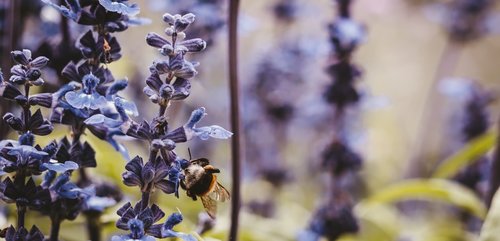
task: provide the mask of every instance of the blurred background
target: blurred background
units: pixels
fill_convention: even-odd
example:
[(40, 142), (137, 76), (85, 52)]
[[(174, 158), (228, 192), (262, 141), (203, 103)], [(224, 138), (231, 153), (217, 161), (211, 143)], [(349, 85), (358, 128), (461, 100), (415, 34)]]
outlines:
[[(494, 100), (499, 91), (500, 21), (495, 1), (488, 6), (484, 29), (470, 41), (453, 40), (446, 26), (448, 19), (444, 8), (453, 1), (411, 0), (356, 0), (351, 3), (351, 19), (362, 24), (365, 36), (349, 60), (361, 69), (362, 76), (355, 84), (361, 95), (361, 100), (347, 111), (348, 145), (364, 160), (360, 170), (349, 175), (347, 187), (358, 226), (357, 232), (340, 236), (344, 240), (477, 240), (484, 218), (480, 211), (486, 203), (480, 187), (467, 189), (455, 174), (449, 176), (459, 187), (431, 183), (430, 187), (444, 187), (444, 196), (439, 202), (417, 201), (383, 201), (368, 205), (370, 198), (412, 178), (428, 179), (442, 162), (462, 148), (469, 140), (460, 133), (471, 90), (489, 97), (484, 105), (468, 108), (486, 113), (482, 118), (486, 130), (495, 129), (500, 107)], [(314, 222), (317, 208), (323, 203), (331, 179), (322, 167), (324, 149), (332, 141), (333, 109), (322, 98), (331, 78), (326, 72), (333, 52), (329, 38), (328, 25), (338, 18), (336, 0), (253, 0), (241, 2), (239, 21), (239, 69), (241, 84), (244, 149), (243, 168), (243, 206), (241, 212), (241, 240), (311, 240), (304, 233)], [(128, 97), (136, 100), (140, 112), (146, 120), (156, 112), (142, 92), (150, 63), (161, 56), (144, 42), (147, 32), (161, 33), (166, 26), (160, 17), (166, 12), (173, 13), (195, 12), (196, 23), (187, 37), (203, 37), (209, 44), (204, 52), (187, 58), (200, 63), (190, 97), (185, 101), (177, 103), (170, 109), (170, 119), (174, 126), (182, 125), (195, 107), (205, 106), (208, 114), (204, 122), (217, 124), (229, 130), (229, 98), (227, 68), (227, 1), (135, 0), (141, 8), (140, 17), (151, 19), (151, 24), (135, 27), (116, 35), (122, 47), (122, 58), (108, 66), (117, 79), (128, 78), (132, 87), (127, 90)], [(23, 26), (19, 33), (2, 33), (2, 38), (15, 35), (19, 48), (37, 49), (44, 42), (53, 41), (58, 32), (57, 25), (61, 17), (58, 12), (35, 1), (23, 0), (21, 11)], [(185, 232), (198, 231), (204, 225), (214, 226), (201, 236), (205, 240), (225, 240), (229, 226), (229, 203), (220, 203), (217, 223), (203, 223), (203, 206), (184, 195), (179, 198), (159, 194), (155, 197), (167, 213), (180, 209), (186, 218), (178, 229)], [(96, 175), (120, 185), (128, 200), (139, 200), (136, 190), (120, 183), (126, 161), (106, 143), (88, 135), (86, 139), (97, 149), (98, 167), (94, 171)], [(207, 157), (217, 167), (223, 169), (218, 180), (230, 190), (230, 142), (194, 140), (176, 148), (185, 158), (189, 147), (194, 158)], [(83, 220), (63, 223), (62, 240), (84, 240)], [(129, 139), (124, 142), (132, 156), (147, 154), (146, 145)], [(115, 228), (116, 210), (110, 209), (105, 217), (107, 236), (120, 232)], [(430, 194), (406, 186), (406, 199), (417, 200), (426, 199)], [(68, 133), (66, 126), (57, 126), (55, 134), (46, 139), (38, 138), (38, 143), (45, 144)], [(340, 229), (349, 220), (341, 219), (325, 228), (333, 230)], [(43, 226), (44, 218), (34, 215), (27, 221)], [(56, 71), (46, 73), (45, 80), (56, 79)], [(2, 57), (11, 50), (2, 45)], [(490, 174), (483, 174), (478, 182), (487, 180)], [(81, 29), (74, 27), (74, 36), (80, 35)], [(477, 218), (465, 219), (467, 211)], [(11, 221), (0, 220), (2, 228)], [(6, 16), (9, 10), (4, 8), (0, 16)], [(15, 140), (15, 132), (8, 135)]]

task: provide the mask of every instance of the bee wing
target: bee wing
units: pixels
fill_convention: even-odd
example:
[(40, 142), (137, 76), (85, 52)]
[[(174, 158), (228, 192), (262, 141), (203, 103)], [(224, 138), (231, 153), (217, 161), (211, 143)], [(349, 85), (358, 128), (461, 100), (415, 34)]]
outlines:
[(216, 217), (217, 209), (217, 205), (216, 201), (209, 196), (208, 195), (206, 196), (201, 196), (200, 198), (205, 209), (209, 216), (213, 219), (217, 218)]
[(226, 188), (224, 188), (221, 184), (217, 182), (213, 189), (208, 195), (211, 198), (216, 201), (224, 202), (228, 200), (230, 200), (230, 195)]
[(209, 193), (205, 195), (200, 197), (204, 207), (207, 212), (211, 218), (215, 219), (217, 210), (217, 201), (224, 202), (228, 200), (230, 200), (230, 195), (226, 188), (225, 188), (219, 183), (217, 181), (213, 188)]

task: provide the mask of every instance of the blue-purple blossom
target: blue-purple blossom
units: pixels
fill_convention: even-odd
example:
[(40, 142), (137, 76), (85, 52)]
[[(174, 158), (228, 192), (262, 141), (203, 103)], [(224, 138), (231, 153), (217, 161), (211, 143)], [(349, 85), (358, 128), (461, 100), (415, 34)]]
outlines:
[(200, 52), (206, 48), (206, 42), (200, 38), (189, 39), (177, 42), (174, 47), (172, 43), (161, 36), (155, 33), (151, 32), (146, 36), (146, 40), (149, 45), (157, 48), (160, 53), (165, 56), (169, 56), (179, 54), (184, 54), (188, 52)]
[(55, 171), (53, 172), (61, 173), (69, 171), (78, 169), (79, 167), (77, 163), (71, 161), (67, 161), (63, 163), (53, 162), (43, 163), (42, 166), (43, 167), (48, 170)]
[(41, 0), (45, 3), (59, 11), (62, 15), (74, 21), (79, 24), (86, 25), (99, 25), (103, 27), (106, 32), (120, 32), (126, 30), (129, 25), (135, 25), (143, 23), (143, 20), (133, 17), (139, 13), (139, 7), (135, 4), (128, 5), (126, 0), (115, 1), (107, 0), (92, 1), (74, 0), (66, 0), (66, 3), (70, 6), (69, 8), (63, 5), (54, 4), (51, 0)]
[(158, 104), (163, 106), (167, 106), (170, 100), (181, 100), (187, 98), (190, 94), (191, 86), (190, 82), (186, 79), (182, 78), (176, 78), (173, 84), (167, 84), (162, 81), (159, 73), (155, 69), (146, 81), (147, 86), (142, 90), (149, 98), (153, 103)]
[(110, 197), (102, 197), (94, 195), (87, 199), (85, 203), (85, 207), (86, 211), (104, 212), (105, 209), (113, 206), (117, 203), (116, 200)]
[(91, 188), (82, 189), (70, 181), (71, 172), (65, 172), (58, 175), (55, 171), (47, 171), (41, 186), (46, 190), (49, 191), (51, 200), (47, 206), (40, 209), (39, 210), (42, 214), (50, 216), (52, 218), (55, 214), (60, 221), (65, 219), (74, 220), (83, 209), (85, 206), (85, 201), (93, 195), (95, 191)]
[(87, 108), (95, 110), (105, 106), (107, 102), (106, 98), (98, 93), (96, 89), (100, 81), (97, 77), (91, 73), (84, 76), (82, 80), (82, 89), (77, 91), (70, 91), (65, 94), (65, 98), (68, 103), (73, 107), (78, 109)]
[(188, 13), (184, 15), (177, 14), (173, 15), (166, 13), (163, 16), (163, 21), (169, 24), (171, 26), (165, 29), (165, 33), (170, 36), (174, 33), (178, 34), (183, 32), (191, 24), (195, 21), (195, 15), (191, 13)]
[(173, 230), (174, 226), (182, 222), (183, 221), (183, 217), (181, 213), (177, 212), (178, 213), (173, 213), (168, 217), (166, 221), (163, 225), (161, 229), (161, 232), (162, 238), (176, 237), (181, 239), (185, 241), (194, 241), (198, 240), (191, 235), (190, 235), (179, 232), (177, 232)]
[[(33, 226), (29, 232), (28, 231), (25, 227), (20, 227), (16, 230), (12, 225), (7, 228), (6, 229), (1, 231), (0, 237), (6, 238), (4, 239), (8, 241), (14, 240), (17, 241), (41, 241), (45, 240), (43, 233), (39, 230), (37, 226)], [(6, 236), (1, 236), (4, 234)]]
[[(96, 35), (92, 30), (88, 30), (87, 32), (81, 35), (77, 42), (76, 46), (81, 52), (84, 58), (93, 61), (98, 60), (102, 63), (109, 63), (117, 60), (121, 58), (121, 47), (118, 42), (116, 38), (109, 34), (100, 35)], [(109, 48), (108, 50), (104, 50), (102, 46), (106, 43)]]
[(0, 190), (2, 200), (8, 203), (15, 203), (22, 206), (27, 206), (35, 210), (39, 210), (43, 209), (52, 202), (51, 197), (49, 190), (48, 190), (36, 185), (34, 180), (30, 177), (24, 186), (20, 186), (14, 183), (15, 182), (8, 177), (3, 180)]
[(3, 172), (9, 173), (18, 171), (22, 170), (28, 174), (39, 175), (41, 172), (41, 165), (45, 162), (47, 157), (50, 157), (48, 153), (38, 148), (33, 147), (33, 136), (29, 133), (20, 136), (20, 143), (11, 142), (0, 148), (0, 166)]
[(366, 33), (365, 27), (362, 25), (348, 18), (340, 18), (329, 26), (330, 35), (330, 39), (332, 42), (335, 49), (334, 50), (335, 52), (343, 54), (344, 53), (348, 53), (354, 50), (358, 45), (364, 41)]
[(218, 139), (227, 139), (231, 137), (233, 133), (232, 133), (217, 125), (208, 126), (202, 127), (196, 127), (196, 124), (207, 114), (204, 107), (200, 107), (192, 112), (191, 116), (187, 123), (183, 126), (186, 133), (187, 139), (189, 140), (196, 136), (203, 140), (209, 139), (210, 137)]
[(41, 0), (41, 1), (50, 6), (55, 8), (56, 9), (64, 16), (74, 21), (77, 21), (78, 15), (78, 14), (81, 10), (80, 3), (76, 0), (67, 0), (66, 3), (68, 3), (70, 7), (70, 8), (65, 7), (67, 6), (54, 4), (51, 0)]
[(65, 137), (59, 142), (57, 151), (54, 158), (60, 163), (74, 162), (81, 168), (96, 167), (95, 151), (87, 142), (81, 143), (76, 143), (70, 144), (69, 140)]
[(141, 209), (142, 201), (139, 201), (134, 207), (129, 203), (126, 204), (119, 209), (117, 213), (120, 217), (116, 224), (119, 229), (126, 230), (130, 230), (129, 238), (134, 239), (141, 239), (147, 234), (151, 235), (155, 237), (161, 238), (161, 224), (154, 224), (166, 215), (158, 206), (154, 204), (150, 207), (144, 208), (146, 209)]
[(12, 51), (11, 53), (12, 57), (17, 64), (11, 68), (11, 76), (9, 80), (12, 83), (22, 85), (26, 83), (37, 86), (41, 85), (45, 82), (41, 77), (41, 71), (40, 69), (46, 66), (49, 60), (47, 57), (42, 56), (32, 59), (31, 51), (27, 49), (23, 49), (22, 51)]
[(126, 4), (126, 1), (115, 2), (110, 0), (99, 0), (99, 2), (107, 11), (114, 12), (131, 16), (137, 15), (140, 11), (140, 10), (137, 4), (132, 4), (130, 5)]
[(171, 187), (173, 187), (173, 192), (178, 199), (179, 197), (179, 188), (181, 180), (184, 180), (185, 177), (182, 170), (184, 170), (189, 164), (188, 160), (182, 159), (178, 159), (173, 162), (172, 163), (168, 172), (168, 174), (167, 179)]
[(164, 224), (156, 224), (159, 220), (165, 216), (165, 214), (158, 206), (154, 204), (150, 207), (143, 209), (141, 209), (142, 204), (140, 200), (133, 208), (129, 202), (120, 208), (117, 212), (120, 217), (116, 224), (119, 229), (131, 231), (129, 235), (114, 236), (112, 240), (151, 240), (152, 236), (158, 238), (178, 237), (186, 241), (195, 241), (196, 239), (190, 235), (185, 234), (173, 231), (174, 226), (180, 223), (183, 219), (181, 213), (174, 213), (169, 216)]
[(168, 194), (176, 192), (176, 183), (166, 179), (168, 175), (169, 176), (171, 168), (165, 164), (165, 162), (161, 160), (157, 160), (153, 163), (154, 162), (150, 162), (144, 163), (141, 157), (137, 156), (130, 161), (129, 161), (125, 167), (127, 171), (122, 174), (124, 184), (128, 186), (138, 186), (142, 192), (152, 192), (157, 188)]

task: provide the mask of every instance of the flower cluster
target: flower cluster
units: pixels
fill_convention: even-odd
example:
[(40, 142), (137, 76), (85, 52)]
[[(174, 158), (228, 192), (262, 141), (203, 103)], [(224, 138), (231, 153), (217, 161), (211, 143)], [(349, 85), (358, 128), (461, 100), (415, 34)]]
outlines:
[[(365, 31), (363, 26), (348, 17), (340, 17), (329, 25), (329, 34), (334, 54), (328, 67), (327, 72), (331, 77), (333, 82), (327, 87), (324, 97), (328, 102), (340, 109), (350, 104), (356, 103), (360, 98), (360, 94), (355, 86), (355, 82), (361, 75), (361, 71), (355, 64), (351, 63), (350, 58), (352, 53), (356, 48), (364, 39)], [(340, 2), (339, 5), (343, 6)]]
[(488, 0), (457, 0), (449, 2), (444, 13), (443, 22), (448, 32), (451, 39), (458, 42), (466, 42), (477, 38), (491, 31), (489, 24), (489, 22), (494, 21), (488, 14), (492, 6), (494, 1)]
[[(29, 232), (24, 225), (24, 220), (27, 210), (33, 210), (50, 217), (53, 226), (57, 228), (64, 219), (74, 220), (81, 211), (82, 206), (91, 194), (92, 190), (83, 190), (70, 181), (71, 172), (79, 167), (77, 163), (73, 161), (64, 147), (66, 143), (53, 141), (44, 147), (35, 144), (35, 135), (49, 135), (53, 129), (52, 123), (44, 118), (40, 109), (32, 113), (31, 106), (52, 107), (53, 97), (61, 94), (61, 92), (30, 95), (31, 86), (39, 86), (44, 84), (41, 69), (47, 65), (49, 59), (42, 56), (33, 58), (30, 50), (19, 51), (12, 51), (12, 58), (17, 64), (12, 67), (10, 79), (6, 81), (0, 77), (0, 96), (17, 104), (22, 108), (22, 112), (19, 116), (13, 113), (6, 113), (3, 118), (11, 128), (19, 133), (18, 140), (6, 140), (0, 141), (0, 166), (2, 175), (9, 173), (13, 174), (13, 178), (7, 176), (0, 184), (1, 201), (16, 204), (18, 215), (18, 224), (16, 228), (11, 226), (2, 231), (1, 235), (8, 240), (44, 240), (44, 236), (34, 225)], [(36, 184), (33, 176), (43, 175), (44, 179), (40, 185)], [(52, 233), (50, 240), (57, 240), (57, 233)], [(20, 90), (24, 88), (24, 93)]]
[[(225, 26), (224, 11), (224, 1), (220, 0), (181, 0), (183, 1), (175, 0), (166, 0), (160, 7), (171, 9), (174, 8), (174, 10), (180, 13), (193, 13), (203, 21), (198, 21), (190, 26), (190, 33), (196, 36), (203, 38), (206, 42), (208, 47), (214, 44), (216, 38), (216, 34)], [(156, 2), (152, 3), (156, 6), (161, 4)]]
[[(156, 224), (165, 214), (157, 205), (149, 202), (150, 194), (157, 189), (179, 197), (179, 190), (190, 162), (178, 156), (174, 150), (177, 144), (188, 141), (196, 137), (205, 140), (210, 138), (227, 139), (233, 134), (218, 125), (197, 126), (206, 114), (205, 108), (201, 107), (194, 110), (185, 124), (176, 128), (170, 128), (166, 111), (172, 101), (182, 100), (190, 96), (191, 80), (196, 74), (197, 63), (188, 61), (185, 56), (190, 53), (202, 51), (207, 45), (201, 38), (187, 39), (184, 32), (195, 20), (194, 14), (176, 15), (165, 14), (162, 19), (169, 25), (165, 31), (168, 39), (151, 32), (146, 38), (148, 44), (158, 49), (165, 58), (154, 62), (150, 68), (151, 75), (147, 78), (144, 92), (159, 109), (158, 115), (150, 121), (135, 122), (131, 117), (139, 114), (134, 103), (123, 98), (120, 94), (128, 85), (128, 80), (116, 80), (106, 65), (121, 58), (121, 47), (112, 33), (124, 31), (132, 24), (140, 24), (141, 20), (136, 18), (139, 8), (125, 0), (114, 1), (110, 0), (89, 1), (83, 0), (66, 0), (60, 6), (49, 0), (43, 0), (44, 3), (58, 10), (62, 15), (78, 24), (94, 27), (79, 36), (74, 46), (80, 51), (80, 58), (68, 62), (59, 74), (68, 82), (53, 93), (30, 94), (31, 86), (43, 86), (42, 69), (50, 60), (44, 56), (33, 58), (30, 50), (12, 51), (12, 57), (16, 64), (11, 70), (10, 78), (6, 80), (0, 74), (0, 96), (19, 105), (22, 110), (20, 114), (8, 113), (2, 116), (7, 125), (20, 134), (18, 140), (0, 140), (0, 175), (11, 174), (0, 183), (0, 199), (7, 203), (16, 204), (18, 215), (18, 225), (5, 228), (0, 235), (8, 240), (44, 240), (44, 236), (35, 225), (30, 231), (24, 226), (25, 213), (31, 209), (49, 217), (52, 225), (49, 241), (58, 241), (60, 225), (64, 220), (73, 220), (82, 212), (86, 217), (90, 240), (100, 240), (99, 219), (105, 209), (116, 204), (123, 198), (121, 192), (113, 184), (89, 178), (84, 168), (97, 167), (96, 153), (89, 143), (81, 140), (87, 130), (99, 138), (108, 142), (128, 160), (128, 153), (124, 146), (115, 140), (114, 136), (129, 136), (148, 142), (150, 154), (146, 162), (138, 156), (127, 162), (123, 182), (129, 186), (139, 186), (143, 198), (133, 208), (129, 202), (118, 211), (120, 218), (117, 223), (118, 228), (131, 232), (127, 235), (115, 236), (112, 240), (155, 240), (151, 237), (162, 238), (177, 237), (187, 240), (195, 240), (192, 236), (173, 231), (174, 226), (183, 221), (180, 212), (172, 214), (163, 224)], [(65, 137), (58, 141), (53, 141), (43, 148), (35, 143), (35, 135), (49, 135), (53, 129), (53, 122), (71, 127), (71, 138)], [(52, 109), (50, 119), (45, 119), (40, 109), (32, 112), (33, 105)], [(78, 172), (80, 178), (75, 183), (70, 180), (73, 172)], [(34, 176), (42, 176), (42, 182), (38, 185)]]
[(276, 18), (284, 22), (290, 22), (294, 21), (298, 14), (298, 9), (297, 2), (294, 0), (282, 0), (278, 2), (273, 6), (273, 12)]
[[(148, 142), (150, 152), (146, 162), (138, 155), (126, 164), (126, 170), (122, 175), (124, 184), (128, 186), (137, 186), (142, 194), (142, 199), (132, 207), (130, 203), (125, 204), (118, 212), (120, 218), (116, 224), (118, 228), (129, 231), (128, 235), (114, 236), (112, 240), (153, 240), (157, 238), (178, 237), (184, 240), (196, 240), (192, 236), (176, 232), (172, 230), (174, 226), (182, 221), (182, 214), (174, 213), (162, 224), (156, 224), (165, 214), (157, 205), (149, 202), (150, 195), (158, 189), (167, 194), (173, 194), (178, 198), (180, 184), (185, 179), (184, 170), (190, 165), (189, 161), (178, 156), (175, 151), (177, 144), (185, 142), (197, 137), (203, 140), (211, 138), (226, 139), (233, 134), (217, 125), (198, 127), (196, 126), (206, 114), (205, 108), (201, 107), (194, 110), (186, 123), (178, 128), (170, 128), (166, 112), (172, 101), (178, 101), (187, 98), (190, 94), (191, 85), (190, 81), (197, 73), (196, 69), (197, 63), (190, 62), (185, 58), (185, 54), (202, 51), (207, 44), (200, 38), (186, 39), (184, 31), (194, 22), (195, 15), (190, 13), (183, 15), (173, 15), (166, 13), (163, 17), (163, 21), (169, 25), (165, 30), (168, 39), (156, 33), (149, 33), (146, 37), (147, 44), (157, 49), (164, 59), (154, 61), (150, 68), (150, 75), (146, 80), (146, 86), (144, 92), (154, 104), (158, 106), (158, 115), (150, 121), (137, 122), (130, 118), (124, 113), (120, 114), (122, 120), (118, 121), (101, 113), (86, 120), (86, 124), (103, 129), (113, 130), (117, 133), (130, 136)], [(117, 109), (125, 108), (125, 102), (121, 101)]]
[[(454, 111), (451, 124), (452, 129), (451, 132), (459, 134), (454, 138), (458, 141), (457, 146), (462, 146), (466, 143), (486, 133), (490, 126), (489, 110), (488, 107), (493, 100), (493, 96), (491, 92), (486, 90), (476, 82), (470, 79), (454, 78), (449, 78), (440, 82), (440, 89), (443, 94), (452, 99), (458, 110)], [(488, 156), (482, 156), (471, 165), (461, 171), (456, 177), (459, 182), (473, 190), (483, 197), (486, 195), (486, 184), (491, 166), (491, 163)]]
[[(96, 181), (88, 177), (85, 168), (97, 166), (94, 149), (86, 142), (82, 142), (81, 138), (87, 130), (99, 138), (107, 141), (127, 158), (125, 148), (112, 138), (122, 132), (100, 125), (90, 125), (102, 116), (120, 123), (130, 115), (137, 115), (135, 104), (124, 99), (118, 94), (128, 86), (127, 80), (115, 80), (106, 65), (121, 58), (121, 47), (112, 33), (125, 31), (129, 25), (141, 23), (136, 17), (139, 10), (137, 5), (121, 1), (117, 2), (108, 0), (93, 1), (77, 0), (68, 0), (59, 5), (49, 0), (43, 0), (44, 3), (58, 10), (62, 15), (78, 24), (93, 27), (80, 35), (73, 46), (79, 51), (78, 58), (74, 58), (63, 67), (59, 75), (68, 83), (53, 93), (45, 93), (28, 96), (29, 87), (23, 100), (14, 89), (7, 85), (2, 85), (2, 96), (16, 101), (25, 107), (21, 119), (10, 114), (3, 117), (16, 131), (42, 135), (49, 134), (52, 129), (51, 123), (67, 125), (71, 128), (71, 139), (65, 137), (58, 142), (54, 141), (49, 145), (52, 149), (32, 147), (19, 140), (20, 145), (8, 144), (5, 148), (12, 148), (5, 155), (17, 155), (17, 166), (7, 163), (4, 170), (9, 171), (24, 165), (30, 167), (29, 172), (23, 171), (23, 175), (37, 175), (45, 171), (44, 180), (41, 185), (44, 190), (49, 190), (49, 202), (40, 212), (51, 217), (52, 224), (50, 240), (58, 240), (59, 224), (64, 220), (74, 220), (80, 212), (85, 214), (89, 228), (93, 224), (95, 230), (89, 230), (90, 239), (99, 241), (99, 217), (105, 209), (117, 203), (122, 198), (119, 190), (111, 184)], [(13, 67), (10, 82), (27, 86), (44, 84), (39, 69), (47, 64), (48, 59), (43, 57), (31, 59), (31, 53), (26, 51), (13, 53), (13, 58), (20, 64)], [(30, 105), (38, 105), (52, 109), (50, 121), (43, 119), (39, 110), (32, 115), (29, 111)], [(70, 175), (77, 170), (80, 175), (76, 184), (70, 181)], [(60, 62), (69, 58), (55, 59)], [(34, 171), (35, 166), (41, 170)]]
[(356, 232), (358, 228), (357, 221), (352, 212), (352, 201), (345, 185), (349, 173), (355, 173), (362, 166), (362, 157), (354, 151), (348, 142), (346, 127), (347, 117), (347, 108), (359, 102), (361, 96), (355, 85), (355, 80), (361, 76), (361, 72), (358, 67), (351, 63), (351, 56), (358, 45), (364, 40), (365, 30), (363, 26), (351, 19), (349, 10), (351, 1), (347, 0), (337, 0), (339, 17), (329, 26), (329, 38), (333, 51), (327, 73), (331, 76), (332, 82), (327, 88), (323, 98), (335, 109), (333, 128), (334, 136), (322, 154), (322, 168), (328, 171), (332, 181), (333, 190), (329, 190), (326, 202), (319, 206), (305, 234), (304, 240), (317, 240), (322, 236), (330, 240), (336, 240), (341, 234)]

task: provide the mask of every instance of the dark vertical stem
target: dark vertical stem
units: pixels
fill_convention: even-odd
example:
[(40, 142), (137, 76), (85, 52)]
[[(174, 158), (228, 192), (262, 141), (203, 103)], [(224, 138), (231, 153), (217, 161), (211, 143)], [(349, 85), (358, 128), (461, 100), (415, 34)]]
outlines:
[(18, 213), (17, 227), (18, 229), (22, 227), (24, 227), (25, 221), (26, 206), (18, 205), (17, 206), (17, 215)]
[(142, 192), (141, 203), (141, 210), (143, 210), (147, 208), (149, 204), (150, 194), (149, 192)]
[(231, 119), (231, 127), (234, 134), (232, 138), (232, 182), (231, 219), (231, 223), (228, 241), (234, 241), (238, 240), (238, 234), (239, 212), (241, 203), (240, 190), (240, 182), (241, 148), (240, 143), (241, 135), (239, 103), (238, 65), (237, 60), (238, 62), (237, 46), (238, 48), (237, 29), (238, 21), (239, 0), (230, 0), (229, 3), (229, 59), (229, 78)]
[[(72, 126), (72, 139), (71, 148), (76, 145), (80, 145), (80, 140), (81, 136), (84, 131), (84, 129), (82, 125)], [(79, 176), (78, 185), (81, 187), (86, 187), (91, 184), (91, 181), (85, 169), (86, 168), (81, 167), (79, 169), (78, 167)]]
[(158, 150), (151, 150), (150, 153), (148, 162), (155, 163), (157, 155), (158, 155)]
[[(1, 43), (2, 47), (0, 50), (2, 50), (1, 57), (1, 64), (0, 68), (5, 72), (8, 72), (12, 63), (10, 51), (17, 47), (18, 40), (18, 36), (21, 32), (19, 27), (20, 21), (20, 2), (22, 1), (16, 0), (3, 0), (0, 6), (5, 8), (3, 17), (5, 21), (4, 24), (4, 30), (0, 33), (2, 41)], [(0, 139), (4, 139), (8, 133), (9, 129), (7, 124), (0, 118)], [(5, 100), (1, 100), (0, 103), (0, 116), (3, 116), (11, 108)]]
[(79, 171), (79, 179), (78, 183), (80, 183), (84, 185), (85, 186), (90, 183), (90, 180), (86, 171), (85, 168), (80, 168), (78, 169)]
[[(29, 125), (30, 117), (30, 108), (29, 104), (25, 103), (27, 104), (23, 105), (24, 117), (25, 132), (29, 131), (28, 130), (27, 128), (31, 125)], [(26, 99), (29, 99), (29, 94), (30, 88), (29, 84), (26, 84), (25, 87), (25, 95)]]
[(49, 241), (58, 241), (59, 234), (61, 222), (58, 215), (57, 214), (51, 217), (51, 229)]
[[(486, 202), (488, 207), (490, 207), (494, 196), (496, 192), (500, 186), (500, 140), (497, 136), (497, 140), (495, 149), (492, 162), (490, 177), (488, 186), (488, 190)], [(500, 120), (498, 124), (498, 128), (500, 131)], [(498, 132), (498, 135), (500, 135), (500, 132)]]
[[(19, 205), (19, 203), (16, 203), (17, 212), (18, 216), (18, 227), (16, 228), (24, 227), (25, 218), (26, 208), (25, 204)], [(24, 172), (20, 171), (21, 172), (16, 172), (16, 174), (14, 178), (14, 184), (18, 190), (23, 190), (25, 187), (25, 182), (26, 176)]]
[[(62, 33), (62, 38), (61, 45), (62, 43), (65, 47), (69, 47), (71, 41), (71, 37), (69, 29), (68, 19), (65, 17), (61, 17), (60, 27), (61, 35)], [(65, 5), (65, 0), (61, 0), (58, 2), (62, 5)]]
[(89, 240), (94, 241), (100, 241), (101, 239), (101, 233), (100, 220), (100, 216), (98, 213), (97, 215), (93, 214), (86, 214), (86, 223), (88, 234), (88, 236)]
[(340, 6), (338, 6), (339, 14), (342, 18), (348, 18), (350, 17), (350, 13), (349, 8), (351, 0), (337, 0), (337, 4)]

